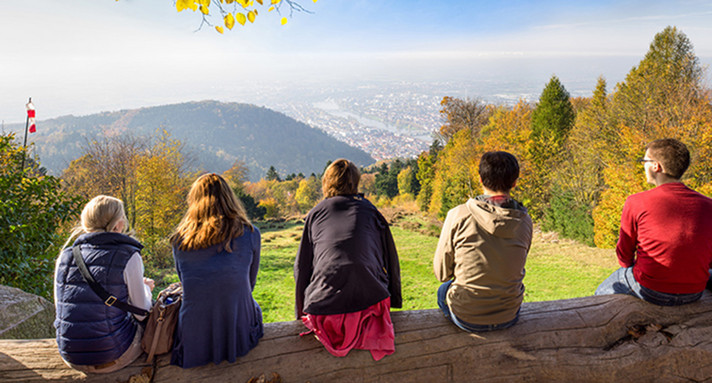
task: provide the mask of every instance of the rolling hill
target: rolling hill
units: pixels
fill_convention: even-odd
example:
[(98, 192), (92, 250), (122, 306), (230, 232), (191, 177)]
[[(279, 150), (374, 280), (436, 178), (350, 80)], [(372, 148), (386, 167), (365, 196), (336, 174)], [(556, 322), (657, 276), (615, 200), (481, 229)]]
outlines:
[[(249, 179), (256, 180), (263, 177), (270, 166), (274, 166), (281, 175), (301, 172), (306, 174), (322, 172), (328, 160), (344, 157), (361, 166), (368, 166), (376, 161), (365, 152), (336, 140), (325, 133), (273, 110), (253, 105), (212, 101), (202, 101), (101, 113), (78, 117), (70, 115), (37, 122), (37, 133), (29, 135), (28, 142), (35, 142), (35, 153), (39, 156), (41, 164), (52, 174), (58, 175), (75, 159), (83, 153), (82, 149), (89, 141), (124, 134), (131, 134), (149, 139), (161, 129), (165, 129), (184, 144), (187, 154), (193, 158), (197, 167), (206, 171), (221, 172), (227, 169), (237, 160), (243, 161), (250, 170)], [(24, 132), (24, 125), (15, 124), (6, 126), (10, 131)], [(18, 139), (22, 139), (22, 133), (18, 133)]]

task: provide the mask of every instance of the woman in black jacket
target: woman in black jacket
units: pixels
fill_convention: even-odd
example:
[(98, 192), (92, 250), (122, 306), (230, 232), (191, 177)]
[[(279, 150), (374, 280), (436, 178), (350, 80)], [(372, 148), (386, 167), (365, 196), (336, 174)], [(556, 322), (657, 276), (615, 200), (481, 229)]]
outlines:
[(402, 307), (398, 255), (386, 220), (370, 202), (357, 192), (360, 174), (356, 166), (348, 160), (340, 159), (332, 163), (326, 170), (322, 178), (322, 188), (325, 199), (312, 209), (307, 216), (300, 245), (295, 262), (296, 300), (296, 315), (317, 337), (334, 356), (345, 356), (353, 348), (370, 350), (374, 359), (378, 360), (394, 352), (394, 333), (390, 315), (390, 307)]

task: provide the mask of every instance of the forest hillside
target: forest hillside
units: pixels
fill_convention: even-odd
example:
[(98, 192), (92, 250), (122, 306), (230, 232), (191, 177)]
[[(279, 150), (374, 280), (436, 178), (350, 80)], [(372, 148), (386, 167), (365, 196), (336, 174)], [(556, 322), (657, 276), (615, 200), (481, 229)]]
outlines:
[[(318, 173), (322, 171), (327, 161), (346, 156), (360, 166), (366, 166), (376, 161), (363, 151), (336, 140), (319, 130), (273, 110), (248, 104), (201, 101), (100, 113), (84, 116), (65, 116), (37, 122), (41, 132), (28, 137), (35, 143), (34, 149), (42, 164), (52, 174), (59, 175), (73, 160), (80, 157), (89, 141), (129, 134), (140, 137), (156, 136), (157, 129), (163, 129), (182, 142), (186, 154), (194, 159), (193, 167), (214, 172), (224, 172), (238, 159), (248, 167), (250, 180), (259, 180), (272, 165), (280, 173)], [(24, 130), (24, 124), (7, 125), (10, 131), (18, 132), (18, 138)]]

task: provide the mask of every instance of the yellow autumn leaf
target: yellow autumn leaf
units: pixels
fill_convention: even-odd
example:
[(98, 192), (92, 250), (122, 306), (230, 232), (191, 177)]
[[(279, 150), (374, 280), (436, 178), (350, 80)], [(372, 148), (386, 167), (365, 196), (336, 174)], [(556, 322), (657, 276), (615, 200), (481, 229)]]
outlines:
[(198, 7), (194, 0), (177, 0), (176, 3), (176, 8), (178, 12), (180, 12), (186, 9), (191, 9), (194, 11), (196, 11)]
[(281, 0), (271, 0), (271, 4), (276, 4), (280, 3)]
[(281, 21), (281, 25), (285, 25), (287, 22), (288, 21), (286, 17), (282, 17)]
[(235, 0), (226, 0), (226, 3), (229, 4), (233, 3)]
[(219, 33), (223, 34), (224, 30), (221, 26), (215, 26), (215, 28)]
[(249, 11), (247, 16), (248, 20), (252, 23), (254, 23), (255, 17), (255, 13), (253, 11)]
[(258, 11), (259, 10), (255, 9), (253, 11), (256, 17), (258, 15)]
[(268, 12), (271, 12), (276, 9), (275, 8), (274, 6), (270, 6), (268, 9)]
[(316, 1), (318, 0), (313, 0), (314, 3), (318, 2)]
[(236, 12), (235, 17), (238, 23), (242, 24), (240, 25), (245, 25), (246, 20), (246, 16), (242, 13), (237, 13)]
[(227, 28), (231, 30), (233, 27), (235, 23), (235, 19), (231, 13), (228, 13), (224, 18), (224, 23)]
[(198, 0), (198, 3), (203, 6), (208, 7), (209, 7), (210, 3), (210, 0)]
[(255, 0), (261, 5), (263, 5), (263, 0)]
[(248, 4), (247, 5), (251, 7), (254, 6), (254, 2), (253, 0), (249, 0)]
[(200, 10), (204, 15), (208, 15), (209, 14), (209, 10), (208, 7), (204, 6), (205, 5), (200, 5)]

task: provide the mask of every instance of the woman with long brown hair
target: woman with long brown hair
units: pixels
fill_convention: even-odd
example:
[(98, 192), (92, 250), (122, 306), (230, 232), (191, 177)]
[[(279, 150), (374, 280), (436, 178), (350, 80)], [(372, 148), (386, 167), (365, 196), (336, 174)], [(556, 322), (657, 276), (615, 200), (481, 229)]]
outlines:
[(223, 178), (215, 174), (205, 174), (194, 181), (187, 198), (188, 210), (171, 237), (177, 272), (183, 285), (184, 295), (180, 312), (171, 364), (187, 368), (213, 363), (217, 364), (224, 360), (232, 362), (256, 346), (263, 333), (261, 309), (252, 296), (259, 266), (260, 250), (260, 231), (250, 223), (243, 207)]
[(333, 356), (344, 357), (352, 348), (369, 350), (376, 361), (394, 352), (394, 331), (390, 316), (390, 307), (402, 307), (399, 263), (396, 248), (387, 222), (377, 209), (362, 194), (358, 194), (359, 172), (353, 163), (345, 159), (340, 159), (333, 162), (326, 170), (322, 178), (323, 200), (308, 213), (300, 245), (295, 262), (296, 300), (296, 314)]

